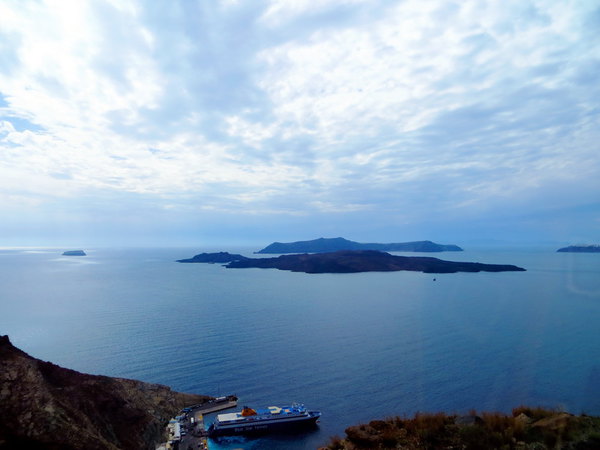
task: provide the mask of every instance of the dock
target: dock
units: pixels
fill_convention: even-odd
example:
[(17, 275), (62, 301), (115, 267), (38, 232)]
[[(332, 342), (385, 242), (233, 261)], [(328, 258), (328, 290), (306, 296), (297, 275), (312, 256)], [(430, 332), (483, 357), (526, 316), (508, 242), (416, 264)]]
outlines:
[(160, 445), (156, 449), (167, 450), (176, 450), (189, 448), (207, 450), (208, 446), (207, 434), (204, 422), (204, 414), (208, 414), (214, 412), (231, 408), (237, 406), (237, 397), (232, 395), (224, 397), (219, 397), (204, 403), (189, 406), (182, 409), (179, 415), (171, 419), (167, 427), (167, 442)]
[(231, 395), (224, 397), (218, 397), (214, 399), (201, 404), (193, 405), (183, 409), (182, 412), (195, 411), (199, 411), (203, 414), (207, 414), (218, 411), (231, 408), (237, 406), (237, 400), (238, 400), (236, 396)]

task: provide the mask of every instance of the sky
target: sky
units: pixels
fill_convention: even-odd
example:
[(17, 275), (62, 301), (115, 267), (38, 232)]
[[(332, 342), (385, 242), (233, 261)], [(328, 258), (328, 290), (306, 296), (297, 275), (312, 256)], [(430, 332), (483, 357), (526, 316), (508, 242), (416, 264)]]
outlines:
[(317, 0), (144, 0), (0, 0), (0, 246), (255, 245), (337, 236), (364, 242), (401, 242), (425, 239), (465, 246), (478, 243), (600, 243), (600, 4), (595, 0), (456, 0)]

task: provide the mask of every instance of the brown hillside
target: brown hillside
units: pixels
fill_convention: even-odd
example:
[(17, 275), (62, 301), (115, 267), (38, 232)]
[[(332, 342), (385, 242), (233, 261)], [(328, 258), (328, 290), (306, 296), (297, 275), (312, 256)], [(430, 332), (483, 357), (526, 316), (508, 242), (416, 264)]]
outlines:
[(7, 336), (0, 336), (0, 449), (86, 449), (90, 450), (111, 449), (154, 449), (156, 443), (161, 441), (165, 426), (169, 419), (185, 405), (202, 402), (210, 397), (174, 392), (168, 387), (134, 380), (84, 374), (33, 358), (12, 345)]

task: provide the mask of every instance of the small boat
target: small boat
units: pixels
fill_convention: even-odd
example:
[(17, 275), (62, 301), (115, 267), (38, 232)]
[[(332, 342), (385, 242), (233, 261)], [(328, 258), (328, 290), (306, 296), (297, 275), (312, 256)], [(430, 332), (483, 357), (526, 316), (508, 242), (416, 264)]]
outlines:
[(248, 434), (256, 434), (297, 428), (315, 425), (322, 414), (318, 411), (309, 411), (301, 404), (294, 403), (290, 406), (279, 407), (275, 406), (270, 406), (264, 409), (253, 409), (245, 406), (240, 412), (221, 414), (217, 416), (214, 422), (209, 428), (207, 432), (210, 437), (225, 435)]

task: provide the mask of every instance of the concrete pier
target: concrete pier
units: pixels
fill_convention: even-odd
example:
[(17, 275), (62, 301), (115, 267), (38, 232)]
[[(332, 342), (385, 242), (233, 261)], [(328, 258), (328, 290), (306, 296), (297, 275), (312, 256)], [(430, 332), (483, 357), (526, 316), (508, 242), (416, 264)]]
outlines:
[(204, 403), (190, 406), (182, 409), (179, 415), (172, 419), (169, 423), (167, 429), (168, 438), (167, 442), (157, 447), (157, 449), (166, 450), (181, 450), (194, 449), (208, 450), (208, 444), (207, 435), (204, 422), (204, 414), (219, 411), (237, 406), (237, 397), (232, 396), (218, 398)]

